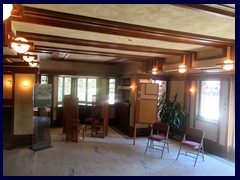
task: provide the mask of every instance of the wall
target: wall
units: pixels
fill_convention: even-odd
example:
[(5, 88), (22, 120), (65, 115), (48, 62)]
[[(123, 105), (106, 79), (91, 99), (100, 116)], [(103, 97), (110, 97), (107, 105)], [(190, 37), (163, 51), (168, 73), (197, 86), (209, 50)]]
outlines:
[(10, 75), (4, 74), (3, 77), (3, 99), (12, 99), (12, 87), (13, 79), (12, 75)]
[[(35, 74), (23, 74), (17, 73), (15, 74), (15, 78), (14, 87), (15, 85), (14, 92), (14, 135), (19, 135), (32, 134), (33, 132), (33, 125), (32, 121), (33, 113), (33, 100), (32, 102), (33, 96), (33, 85), (35, 82)], [(23, 82), (25, 81), (29, 83), (27, 87), (23, 87)]]
[(185, 88), (185, 81), (180, 80), (176, 81), (174, 80), (172, 80), (168, 83), (170, 83), (169, 92), (169, 100), (173, 101), (171, 100), (173, 100), (176, 93), (178, 94), (178, 95), (177, 99), (179, 103), (183, 106), (184, 104), (184, 96), (185, 92), (184, 94)]

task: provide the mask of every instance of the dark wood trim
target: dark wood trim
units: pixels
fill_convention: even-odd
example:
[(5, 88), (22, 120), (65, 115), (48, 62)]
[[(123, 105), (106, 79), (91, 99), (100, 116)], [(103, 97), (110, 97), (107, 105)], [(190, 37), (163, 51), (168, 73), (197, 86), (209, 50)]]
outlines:
[(131, 51), (137, 51), (150, 53), (154, 53), (170, 55), (180, 55), (188, 53), (193, 53), (190, 51), (186, 51), (170, 49), (159, 48), (151, 47), (146, 46), (132, 45), (117, 43), (106, 42), (89, 40), (72, 38), (65, 37), (59, 36), (48, 35), (35, 33), (31, 33), (27, 32), (18, 31), (16, 32), (17, 36), (21, 36), (24, 37), (29, 40), (42, 41), (50, 42), (55, 43), (66, 44), (82, 46), (94, 47), (103, 48), (113, 49)]
[(196, 34), (176, 31), (157, 28), (143, 26), (113, 21), (83, 16), (64, 13), (23, 6), (24, 12), (24, 18), (19, 18), (11, 17), (15, 21), (19, 21), (28, 23), (32, 23), (41, 25), (58, 27), (63, 28), (79, 30), (101, 33), (115, 35), (131, 37), (149, 39), (166, 41), (173, 42), (195, 44), (209, 46), (214, 46), (218, 47), (227, 46), (227, 45), (231, 46), (235, 41), (230, 39), (218, 38)]
[[(7, 66), (9, 67), (4, 66), (3, 69), (3, 71), (7, 71), (5, 72), (9, 71), (15, 73), (13, 74), (17, 73), (21, 73), (25, 74), (26, 72), (26, 74), (31, 73), (38, 74), (38, 68), (34, 68), (28, 67), (30, 68), (22, 67), (13, 67)], [(13, 78), (13, 82), (15, 82), (14, 80)], [(13, 84), (14, 86), (14, 83)]]
[(13, 105), (13, 99), (3, 99), (3, 105), (6, 107), (12, 107)]
[[(149, 136), (151, 129), (149, 128), (137, 128), (136, 131), (136, 137), (145, 137)], [(130, 126), (128, 126), (128, 135), (129, 137), (133, 137), (134, 135), (134, 127)]]
[(192, 62), (194, 58), (194, 54), (186, 54), (185, 57), (185, 66), (189, 67), (187, 68), (192, 67)]
[(216, 8), (200, 4), (174, 4), (181, 7), (193, 9), (206, 12), (209, 13), (218, 15), (225, 16), (233, 18), (235, 18), (235, 12), (232, 12), (221, 9)]
[(206, 57), (198, 58), (198, 53), (195, 59), (195, 61), (201, 61), (214, 59), (223, 58), (227, 57), (227, 47), (225, 47), (221, 49), (223, 50), (221, 55), (218, 55)]
[(229, 81), (232, 75), (233, 74), (220, 73), (216, 74), (210, 73), (212, 74), (192, 74), (189, 76), (188, 74), (188, 79), (191, 80), (218, 80), (222, 81), (220, 80), (225, 80)]
[[(35, 50), (31, 51), (34, 52), (59, 52), (72, 54), (76, 54), (93, 55), (98, 56), (113, 57), (117, 57), (126, 58), (132, 60), (148, 60), (159, 59), (159, 57), (153, 57), (138, 55), (125, 54), (119, 53), (104, 52), (100, 51), (95, 51), (79, 50), (75, 49), (61, 48), (52, 47), (44, 46), (35, 46)], [(68, 61), (67, 59), (66, 61)]]
[(32, 144), (32, 134), (26, 134), (22, 135), (13, 135), (13, 146), (17, 147), (15, 146), (33, 145)]
[(24, 13), (23, 10), (23, 6), (20, 4), (13, 4), (13, 9), (11, 13), (11, 18), (14, 17), (19, 18), (23, 18)]
[(4, 21), (3, 22), (3, 43), (4, 47), (8, 47), (9, 44), (8, 39), (9, 39), (8, 36), (12, 37), (16, 36), (15, 35), (12, 30), (11, 21), (12, 20), (8, 19)]
[(235, 7), (230, 6), (226, 4), (217, 4), (220, 6), (226, 7), (232, 9), (236, 10), (235, 9)]
[(230, 49), (231, 47), (230, 52), (230, 59), (233, 61), (235, 61), (235, 46), (231, 46)]
[(4, 62), (3, 65), (6, 66), (18, 66), (22, 67), (33, 68), (29, 66), (29, 63), (25, 62), (10, 62), (12, 63), (8, 62)]

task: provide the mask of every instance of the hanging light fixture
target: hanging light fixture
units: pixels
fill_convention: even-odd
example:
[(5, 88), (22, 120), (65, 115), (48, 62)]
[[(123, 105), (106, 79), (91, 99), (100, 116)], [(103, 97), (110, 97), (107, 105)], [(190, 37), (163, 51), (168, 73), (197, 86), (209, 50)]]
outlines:
[(234, 62), (231, 60), (225, 60), (223, 66), (222, 67), (223, 69), (229, 71), (227, 70), (232, 70), (234, 67)]
[(26, 39), (21, 37), (18, 37), (13, 40), (10, 40), (10, 48), (12, 48), (17, 52), (21, 54), (22, 53), (23, 53), (27, 52), (30, 48), (30, 46), (32, 50), (33, 48), (33, 43), (27, 41)]
[(220, 65), (223, 69), (228, 71), (233, 69), (234, 68), (234, 64), (235, 62), (231, 60), (226, 60), (222, 63), (218, 63), (215, 65)]
[[(153, 67), (151, 72), (152, 72), (153, 75), (157, 75), (160, 71), (159, 69), (160, 63), (159, 61), (161, 60), (155, 60), (153, 61), (152, 62), (152, 67)], [(161, 70), (161, 67), (160, 68)]]
[(32, 67), (36, 67), (39, 63), (40, 62), (32, 61), (28, 63), (30, 64), (29, 65)]
[(185, 73), (187, 71), (187, 67), (184, 65), (180, 65), (178, 68), (178, 72), (183, 73)]
[(159, 73), (159, 69), (157, 68), (153, 68), (152, 70), (152, 74), (155, 75)]
[(11, 4), (3, 4), (3, 21), (7, 19), (11, 14), (12, 8), (13, 10), (13, 5)]
[(26, 53), (21, 55), (21, 59), (27, 61), (25, 62), (29, 62), (37, 60), (37, 55), (33, 55), (33, 53), (28, 52)]

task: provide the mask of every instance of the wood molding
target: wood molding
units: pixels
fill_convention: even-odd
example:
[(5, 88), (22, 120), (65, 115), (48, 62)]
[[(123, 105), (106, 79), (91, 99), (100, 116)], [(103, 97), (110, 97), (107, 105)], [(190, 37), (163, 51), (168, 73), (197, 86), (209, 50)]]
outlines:
[(91, 55), (100, 56), (111, 57), (115, 57), (126, 58), (130, 60), (148, 60), (159, 59), (159, 57), (153, 57), (138, 55), (125, 54), (119, 53), (104, 52), (100, 51), (93, 51), (81, 50), (73, 49), (63, 48), (55, 47), (43, 46), (39, 46), (35, 45), (35, 49), (31, 52), (50, 52), (48, 53), (58, 52), (72, 54), (78, 54)]
[[(38, 73), (38, 68), (33, 68), (28, 65), (28, 68), (24, 67), (10, 66), (3, 66), (3, 71), (5, 72), (9, 72), (7, 71), (14, 73), (12, 74), (17, 73), (34, 73), (36, 76)], [(13, 81), (14, 83), (14, 80)]]
[(233, 12), (227, 11), (225, 10), (212, 7), (200, 4), (175, 4), (175, 5), (182, 7), (198, 10), (213, 14), (224, 16), (231, 17), (231, 18), (235, 18), (235, 13)]
[(24, 37), (29, 40), (41, 41), (45, 41), (54, 43), (67, 44), (73, 45), (84, 46), (102, 48), (114, 49), (118, 50), (135, 51), (145, 52), (150, 53), (154, 53), (170, 55), (180, 55), (188, 53), (193, 53), (190, 51), (185, 51), (181, 50), (169, 49), (150, 47), (137, 45), (131, 45), (118, 43), (106, 42), (90, 40), (71, 38), (59, 36), (48, 35), (35, 33), (31, 33), (27, 32), (18, 31), (16, 32), (17, 36), (21, 36)]
[(159, 40), (180, 43), (196, 44), (200, 45), (220, 47), (225, 46), (230, 46), (236, 41), (229, 39), (219, 38), (208, 36), (190, 33), (182, 32), (171, 30), (143, 26), (107, 20), (83, 16), (64, 13), (23, 6), (24, 12), (24, 18), (20, 18), (12, 17), (12, 20), (48, 26), (52, 26), (57, 27), (69, 29), (80, 30), (94, 32), (108, 34), (123, 36), (148, 39)]

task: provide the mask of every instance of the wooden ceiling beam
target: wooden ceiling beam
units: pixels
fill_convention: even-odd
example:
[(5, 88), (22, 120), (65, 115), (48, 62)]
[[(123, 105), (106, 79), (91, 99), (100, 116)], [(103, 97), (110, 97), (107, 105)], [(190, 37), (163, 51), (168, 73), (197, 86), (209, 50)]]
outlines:
[(212, 46), (216, 47), (223, 46), (232, 46), (235, 42), (234, 40), (202, 35), (177, 31), (158, 28), (150, 27), (119, 22), (89, 17), (58, 12), (29, 7), (23, 6), (24, 12), (24, 18), (17, 18), (13, 17), (12, 20), (18, 21), (37, 24), (46, 26), (50, 26), (69, 29), (79, 30), (93, 32), (115, 35), (130, 37), (148, 39), (165, 41), (172, 42), (180, 43), (195, 44), (207, 46)]
[(71, 49), (55, 47), (41, 46), (39, 46), (35, 45), (35, 49), (31, 52), (38, 52), (42, 53), (44, 52), (53, 53), (58, 52), (62, 53), (75, 54), (81, 54), (85, 55), (98, 56), (113, 57), (126, 58), (129, 60), (148, 60), (159, 59), (159, 57), (153, 57), (138, 55), (125, 54), (119, 53), (114, 53), (98, 51), (89, 51), (83, 50)]
[(194, 53), (192, 51), (188, 51), (171, 49), (160, 48), (144, 46), (134, 45), (125, 44), (108, 42), (89, 40), (72, 38), (59, 36), (49, 35), (36, 33), (32, 33), (20, 31), (16, 31), (17, 36), (21, 36), (24, 37), (29, 40), (40, 41), (55, 43), (65, 44), (81, 46), (95, 47), (99, 48), (103, 48), (120, 50), (140, 52), (155, 53), (169, 55), (176, 55), (176, 56), (190, 53)]
[(216, 8), (205, 5), (199, 4), (174, 4), (181, 7), (193, 9), (203, 11), (209, 13), (215, 14), (218, 15), (225, 16), (233, 18), (235, 18), (235, 12), (232, 12), (221, 9)]

